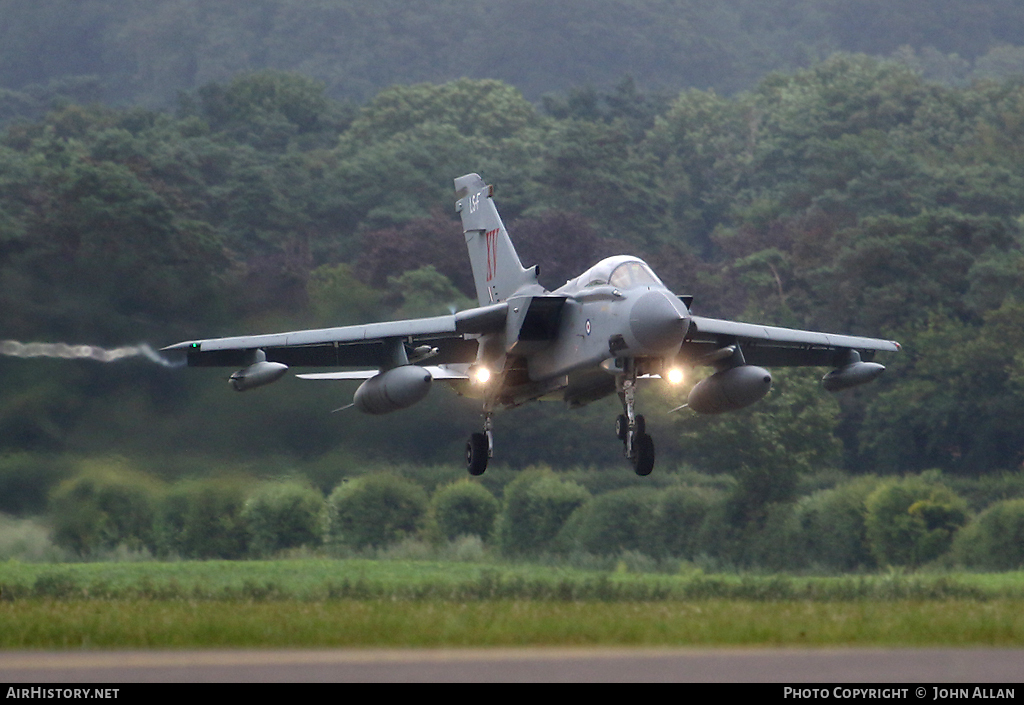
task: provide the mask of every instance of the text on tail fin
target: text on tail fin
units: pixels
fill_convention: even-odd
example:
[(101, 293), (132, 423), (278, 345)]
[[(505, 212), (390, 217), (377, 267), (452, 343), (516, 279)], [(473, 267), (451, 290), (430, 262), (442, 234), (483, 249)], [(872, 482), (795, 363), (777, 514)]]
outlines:
[(507, 300), (512, 295), (526, 286), (537, 285), (536, 268), (524, 269), (492, 200), (493, 188), (487, 185), (480, 176), (474, 173), (455, 179), (456, 210), (460, 213), (474, 277), (479, 303), (485, 305)]

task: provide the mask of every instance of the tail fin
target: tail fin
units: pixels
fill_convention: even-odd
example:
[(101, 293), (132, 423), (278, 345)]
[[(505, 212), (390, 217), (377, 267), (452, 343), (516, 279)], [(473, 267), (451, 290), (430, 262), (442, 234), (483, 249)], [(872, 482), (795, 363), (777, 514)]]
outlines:
[(456, 210), (460, 213), (480, 305), (486, 305), (507, 300), (511, 295), (525, 286), (537, 284), (537, 268), (524, 269), (514, 248), (492, 200), (493, 189), (484, 183), (480, 176), (474, 173), (454, 179), (457, 199)]

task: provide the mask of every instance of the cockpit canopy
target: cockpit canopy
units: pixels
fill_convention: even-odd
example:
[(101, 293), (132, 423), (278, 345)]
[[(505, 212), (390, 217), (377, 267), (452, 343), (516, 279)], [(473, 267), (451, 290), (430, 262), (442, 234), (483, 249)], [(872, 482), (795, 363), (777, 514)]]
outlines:
[(664, 286), (646, 263), (634, 257), (624, 256), (617, 256), (604, 259), (579, 276), (576, 281), (577, 287), (584, 288), (609, 285), (623, 290), (639, 286)]
[(645, 263), (638, 261), (633, 262), (625, 262), (614, 269), (609, 279), (609, 284), (618, 288), (626, 289), (637, 286), (663, 286), (659, 279)]

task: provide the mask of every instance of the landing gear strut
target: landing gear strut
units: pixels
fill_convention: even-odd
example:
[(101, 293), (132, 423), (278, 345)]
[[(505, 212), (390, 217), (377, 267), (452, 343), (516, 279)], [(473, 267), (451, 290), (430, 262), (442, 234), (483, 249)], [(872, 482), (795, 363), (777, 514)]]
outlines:
[(472, 433), (466, 447), (467, 468), (470, 475), (477, 476), (481, 475), (485, 472), (489, 460), (493, 455), (493, 428), (492, 415), (491, 411), (484, 411), (484, 433)]
[(623, 441), (625, 455), (631, 462), (637, 475), (646, 476), (650, 474), (654, 466), (655, 456), (653, 440), (646, 432), (644, 416), (634, 414), (635, 400), (636, 371), (634, 366), (631, 362), (627, 364), (626, 374), (621, 378), (620, 396), (625, 413), (616, 419), (616, 433), (618, 438)]

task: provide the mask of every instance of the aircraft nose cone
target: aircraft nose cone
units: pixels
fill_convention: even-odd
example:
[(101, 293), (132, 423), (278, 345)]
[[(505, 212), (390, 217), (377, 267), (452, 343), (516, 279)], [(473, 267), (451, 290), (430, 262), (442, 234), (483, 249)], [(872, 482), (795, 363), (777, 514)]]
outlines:
[(658, 291), (651, 291), (642, 295), (633, 306), (630, 312), (630, 329), (637, 341), (647, 349), (653, 351), (677, 351), (681, 345), (688, 325), (687, 320), (665, 293)]

